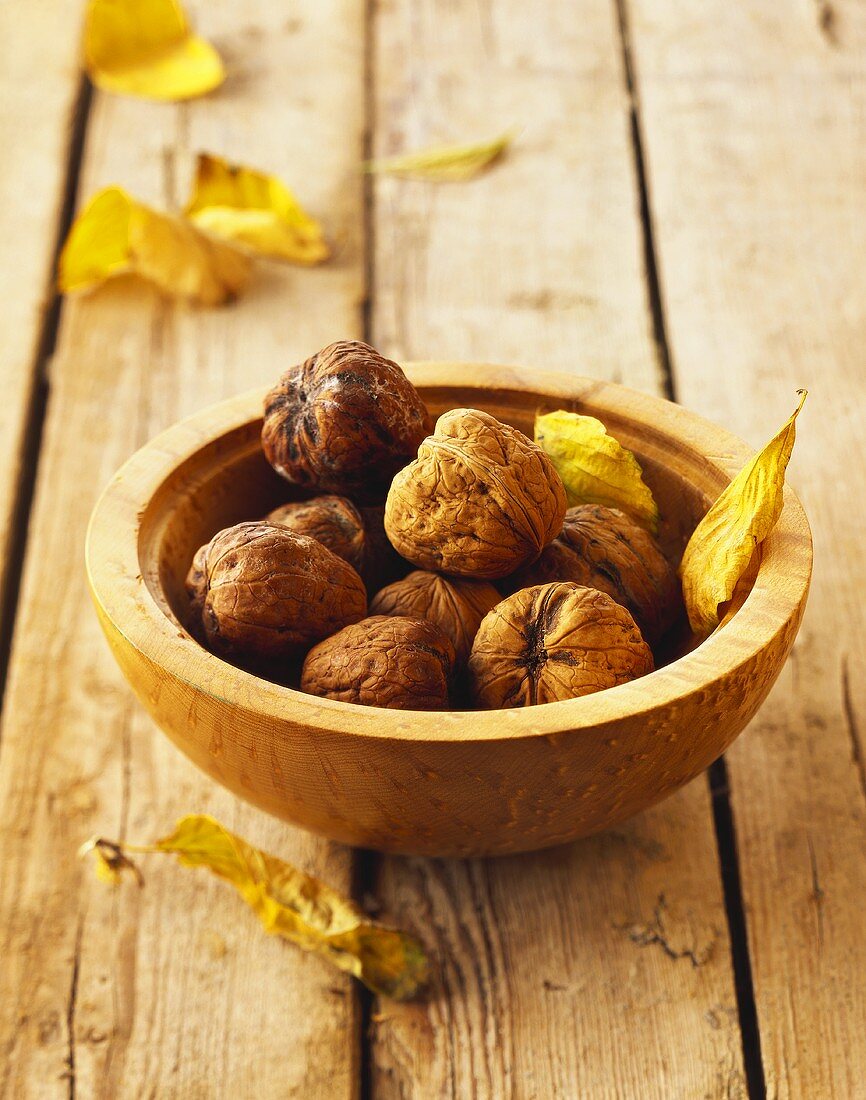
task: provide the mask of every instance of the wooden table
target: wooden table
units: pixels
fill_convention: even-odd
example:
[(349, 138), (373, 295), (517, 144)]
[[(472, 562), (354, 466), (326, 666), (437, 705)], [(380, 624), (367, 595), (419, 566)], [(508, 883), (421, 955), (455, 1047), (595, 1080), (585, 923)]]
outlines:
[[(866, 474), (866, 65), (866, 8), (852, 0), (705, 1), (595, 0), (528, 5), (517, 0), (258, 0), (197, 3), (197, 26), (220, 46), (232, 75), (216, 95), (176, 107), (93, 94), (77, 69), (78, 2), (35, 0), (0, 7), (2, 69), (0, 510), (5, 688), (0, 769), (0, 1091), (6, 1097), (594, 1098), (854, 1098), (866, 1090), (866, 745), (866, 524), (860, 494)], [(761, 445), (792, 410), (796, 386), (812, 388), (790, 474), (814, 523), (817, 568), (811, 603), (791, 661), (761, 714), (723, 762), (668, 802), (604, 836), (533, 856), (461, 863), (355, 853), (267, 819), (204, 779), (150, 724), (113, 665), (86, 596), (81, 553), (86, 521), (98, 490), (126, 455), (163, 427), (212, 401), (271, 379), (284, 365), (341, 336), (366, 336), (388, 355), (516, 362), (584, 373), (667, 394)], [(90, 296), (58, 303), (51, 290), (55, 253), (77, 203), (114, 181), (161, 207), (182, 205), (199, 149), (278, 172), (325, 223), (337, 246), (335, 261), (315, 271), (262, 264), (250, 292), (232, 308), (204, 311), (173, 305), (128, 279)], [(74, 853), (91, 833), (150, 839), (191, 810), (209, 811), (243, 835), (369, 901), (427, 942), (436, 968), (430, 998), (408, 1006), (370, 1000), (352, 981), (262, 931), (229, 889), (203, 875), (152, 859), (145, 888), (105, 889)], [(485, 177), (460, 186), (362, 178), (360, 159), (442, 140), (486, 138), (514, 124), (522, 129), (512, 154)]]

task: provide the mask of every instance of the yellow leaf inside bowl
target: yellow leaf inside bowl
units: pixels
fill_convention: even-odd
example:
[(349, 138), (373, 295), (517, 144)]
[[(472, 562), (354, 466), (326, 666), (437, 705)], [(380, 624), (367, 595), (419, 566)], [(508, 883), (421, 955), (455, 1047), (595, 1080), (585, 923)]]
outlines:
[(594, 417), (561, 410), (537, 416), (535, 422), (535, 442), (548, 454), (564, 484), (569, 505), (598, 504), (621, 510), (654, 534), (658, 531), (659, 511), (651, 491), (643, 480), (641, 467), (633, 453), (608, 434), (604, 424)]
[(803, 389), (798, 406), (777, 434), (740, 472), (718, 498), (695, 529), (686, 548), (680, 567), (684, 599), (691, 627), (696, 634), (707, 635), (719, 625), (719, 606), (728, 602), (751, 560), (755, 549), (773, 529), (782, 510), (785, 474), (795, 441), (797, 417), (808, 393)]
[(120, 187), (109, 187), (95, 195), (76, 220), (63, 247), (59, 263), (58, 286), (63, 293), (95, 287), (116, 275), (131, 273), (143, 277), (171, 296), (190, 299), (205, 305), (217, 305), (235, 297), (247, 284), (251, 262), (245, 254), (222, 241), (212, 239), (182, 219), (155, 211), (132, 198)]
[(317, 265), (328, 258), (329, 250), (319, 223), (305, 212), (290, 190), (277, 178), (247, 167), (230, 164), (221, 158), (202, 153), (198, 158), (197, 171), (192, 197), (186, 208), (186, 214), (195, 224), (212, 234), (244, 245), (257, 253), (304, 265)]
[(175, 0), (89, 0), (86, 14), (84, 38), (85, 67), (94, 84), (107, 91), (158, 100), (180, 100), (202, 95), (219, 86), (225, 78), (225, 70), (219, 54), (208, 42), (192, 33), (183, 9)]

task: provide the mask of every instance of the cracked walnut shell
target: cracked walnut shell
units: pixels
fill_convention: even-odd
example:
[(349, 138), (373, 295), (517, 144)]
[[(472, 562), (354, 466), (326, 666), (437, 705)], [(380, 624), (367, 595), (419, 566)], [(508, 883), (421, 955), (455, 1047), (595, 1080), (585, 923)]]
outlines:
[(366, 615), (366, 590), (355, 569), (316, 540), (269, 522), (244, 522), (219, 532), (195, 557), (187, 581), (188, 589), (201, 599), (201, 621), (208, 646), (220, 654), (251, 662), (297, 656), (307, 647)]
[(301, 678), (301, 689), (308, 693), (345, 702), (392, 709), (439, 710), (448, 708), (449, 690), (455, 658), (453, 645), (438, 626), (429, 621), (405, 617), (373, 616), (345, 628), (314, 647), (304, 661)]
[(322, 495), (309, 500), (287, 503), (272, 510), (266, 518), (266, 522), (284, 525), (297, 533), (314, 538), (351, 565), (360, 574), (364, 574), (366, 554), (366, 538), (364, 521), (358, 509), (346, 498), (335, 495)]
[(417, 570), (382, 589), (370, 602), (370, 613), (374, 615), (395, 615), (426, 619), (438, 625), (453, 643), (458, 663), (462, 665), (467, 659), (476, 633), (484, 617), (502, 598), (496, 588), (488, 582), (464, 578), (450, 577), (427, 571)]
[(673, 624), (681, 605), (676, 573), (654, 538), (642, 527), (621, 511), (600, 505), (587, 504), (570, 508), (566, 513), (561, 533), (542, 553), (538, 560), (508, 579), (511, 590), (554, 581), (569, 581), (605, 592), (630, 611), (646, 640), (654, 645)]
[(265, 455), (275, 470), (290, 482), (309, 488), (344, 494), (364, 500), (382, 499), (394, 474), (414, 456), (431, 423), (425, 406), (399, 366), (360, 341), (339, 341), (285, 372), (265, 400), (262, 442)]
[(473, 645), (469, 665), (474, 702), (485, 709), (520, 707), (575, 698), (630, 681), (653, 671), (653, 655), (628, 611), (603, 592), (565, 581), (522, 589), (503, 601), (484, 618)]
[(486, 413), (470, 409), (455, 409), (440, 416), (433, 435), (422, 441), (417, 459), (395, 475), (386, 501), (385, 528), (394, 547), (404, 557), (423, 568), (459, 575), (488, 579), (497, 579), (536, 559), (544, 547), (559, 533), (567, 504), (562, 482), (547, 455), (521, 432)]

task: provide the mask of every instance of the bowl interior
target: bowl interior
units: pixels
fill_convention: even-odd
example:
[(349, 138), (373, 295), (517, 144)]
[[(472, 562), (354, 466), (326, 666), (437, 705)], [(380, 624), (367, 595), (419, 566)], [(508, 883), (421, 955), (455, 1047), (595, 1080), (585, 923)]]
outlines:
[[(152, 498), (141, 520), (139, 554), (144, 578), (157, 604), (181, 626), (186, 622), (188, 603), (183, 582), (196, 549), (222, 528), (241, 521), (259, 518), (279, 504), (303, 495), (275, 474), (264, 458), (260, 445), (261, 419), (252, 418), (200, 446), (166, 478)], [(698, 449), (684, 451), (683, 443), (618, 409), (594, 404), (591, 385), (582, 399), (552, 397), (543, 391), (510, 390), (468, 385), (461, 387), (422, 384), (418, 388), (434, 417), (454, 407), (479, 407), (532, 437), (535, 413), (564, 408), (600, 417), (612, 435), (636, 454), (662, 513), (660, 541), (669, 558), (677, 564), (692, 530), (727, 480), (719, 469), (707, 461)], [(683, 617), (656, 656), (660, 665), (694, 647)]]

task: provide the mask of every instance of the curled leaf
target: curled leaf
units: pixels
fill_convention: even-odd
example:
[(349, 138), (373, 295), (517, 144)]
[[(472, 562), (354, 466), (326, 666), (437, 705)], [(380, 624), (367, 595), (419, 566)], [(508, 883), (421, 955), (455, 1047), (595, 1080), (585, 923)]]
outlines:
[(719, 626), (719, 606), (731, 599), (738, 582), (749, 565), (755, 549), (773, 529), (782, 510), (785, 473), (794, 446), (796, 431), (795, 423), (808, 392), (800, 390), (800, 403), (778, 433), (740, 472), (722, 493), (695, 529), (686, 548), (680, 567), (685, 604), (693, 631), (703, 636)]
[(158, 100), (181, 100), (205, 94), (224, 82), (225, 72), (219, 54), (208, 42), (192, 33), (183, 9), (175, 0), (89, 0), (86, 13), (84, 39), (85, 67), (94, 83), (107, 91)]
[(305, 212), (289, 189), (277, 178), (246, 167), (231, 164), (216, 156), (199, 154), (193, 194), (185, 212), (188, 218), (201, 228), (217, 236), (243, 244), (255, 252), (305, 265), (318, 264), (328, 258), (329, 252), (320, 224)]
[(491, 165), (503, 154), (513, 139), (513, 133), (507, 133), (487, 143), (438, 146), (414, 153), (397, 155), (367, 162), (363, 167), (367, 172), (438, 181), (462, 181), (472, 178)]
[(600, 504), (623, 511), (654, 534), (658, 531), (659, 511), (650, 489), (643, 480), (641, 468), (634, 454), (609, 435), (602, 422), (593, 417), (561, 410), (536, 416), (534, 433), (536, 442), (550, 457), (565, 486), (569, 506), (584, 504)]
[(235, 297), (246, 286), (250, 269), (249, 257), (227, 243), (211, 238), (180, 218), (158, 212), (133, 199), (120, 187), (109, 187), (95, 195), (79, 215), (71, 229), (60, 256), (58, 286), (64, 292), (87, 289), (120, 274), (132, 273), (147, 279), (170, 295), (194, 300), (206, 305), (220, 304)]
[(81, 846), (78, 853), (80, 858), (84, 858), (92, 852), (95, 856), (96, 860), (95, 866), (97, 877), (102, 881), (115, 885), (119, 883), (125, 870), (131, 873), (136, 880), (139, 886), (143, 886), (144, 882), (141, 872), (137, 866), (125, 853), (121, 845), (101, 837), (94, 837)]
[[(428, 963), (421, 944), (413, 937), (370, 920), (357, 905), (319, 881), (275, 857), (252, 846), (207, 815), (189, 815), (181, 819), (171, 834), (145, 847), (125, 846), (126, 851), (174, 853), (186, 865), (203, 867), (232, 884), (258, 917), (267, 932), (282, 936), (301, 947), (321, 955), (342, 970), (354, 975), (373, 991), (400, 1001), (414, 997), (428, 980)], [(124, 858), (124, 865), (133, 866), (120, 846), (100, 839), (86, 844), (81, 852), (93, 851), (111, 867), (117, 866), (115, 852)]]

